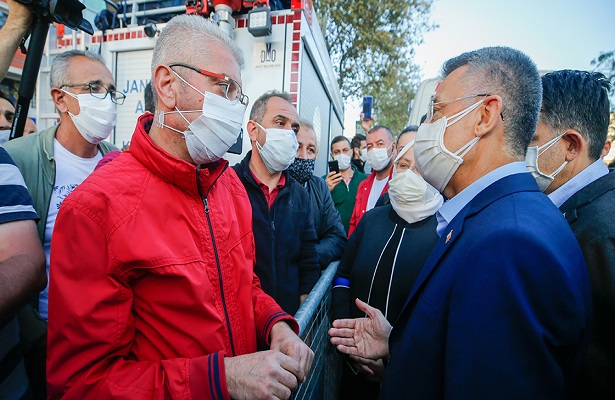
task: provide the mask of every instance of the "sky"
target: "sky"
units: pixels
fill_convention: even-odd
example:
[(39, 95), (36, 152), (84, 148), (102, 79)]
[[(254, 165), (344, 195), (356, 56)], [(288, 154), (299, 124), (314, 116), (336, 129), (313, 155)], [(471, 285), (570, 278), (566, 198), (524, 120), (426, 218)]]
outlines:
[[(516, 0), (512, 1), (496, 0), (433, 0), (431, 21), (439, 26), (424, 36), (424, 42), (417, 47), (414, 61), (421, 69), (423, 79), (437, 76), (444, 61), (461, 53), (487, 46), (502, 45), (519, 49), (530, 56), (541, 71), (564, 69), (575, 69), (590, 70), (592, 60), (602, 52), (615, 50), (615, 0)], [(358, 104), (347, 104), (345, 122), (346, 134), (353, 135), (355, 123), (360, 113)]]

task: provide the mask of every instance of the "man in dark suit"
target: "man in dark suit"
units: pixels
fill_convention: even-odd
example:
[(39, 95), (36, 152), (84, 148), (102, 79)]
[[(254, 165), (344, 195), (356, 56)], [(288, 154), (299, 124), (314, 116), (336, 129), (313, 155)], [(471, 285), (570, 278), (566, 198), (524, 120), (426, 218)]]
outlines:
[(533, 62), (521, 52), (510, 48), (493, 47), (465, 53), (446, 62), (443, 68), (443, 79), (431, 103), (426, 123), (420, 127), (415, 143), (416, 163), (425, 179), (450, 199), (437, 211), (439, 240), (422, 270), (392, 331), (378, 311), (357, 300), (368, 318), (334, 321), (331, 341), (344, 353), (369, 358), (390, 357), (381, 388), (380, 398), (447, 399), (562, 399), (570, 394), (586, 347), (591, 309), (589, 282), (581, 251), (564, 218), (548, 198), (540, 193), (523, 160), (537, 123), (541, 100), (540, 76)]
[(539, 122), (531, 146), (538, 148), (528, 152), (528, 166), (553, 202), (561, 210), (573, 231), (582, 249), (589, 273), (592, 290), (593, 306), (593, 321), (588, 353), (583, 366), (576, 397), (580, 399), (615, 399), (615, 342), (612, 337), (615, 332), (615, 241), (615, 224), (611, 221), (615, 211), (615, 173), (610, 173), (601, 156), (607, 136), (609, 121), (609, 81), (600, 73), (581, 71), (563, 70), (550, 73), (542, 77), (543, 99)]

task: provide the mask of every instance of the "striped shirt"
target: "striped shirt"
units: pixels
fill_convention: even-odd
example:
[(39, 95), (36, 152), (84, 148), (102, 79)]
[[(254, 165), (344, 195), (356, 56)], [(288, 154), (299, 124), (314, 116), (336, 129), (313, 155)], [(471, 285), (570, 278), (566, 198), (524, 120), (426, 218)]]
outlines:
[[(10, 222), (22, 220), (39, 220), (38, 216), (34, 210), (33, 203), (21, 174), (5, 149), (0, 146), (0, 224)], [(25, 395), (28, 387), (28, 382), (25, 370), (23, 358), (19, 344), (19, 325), (15, 317), (0, 329), (0, 399), (20, 399)], [(1, 241), (7, 238), (0, 238)]]

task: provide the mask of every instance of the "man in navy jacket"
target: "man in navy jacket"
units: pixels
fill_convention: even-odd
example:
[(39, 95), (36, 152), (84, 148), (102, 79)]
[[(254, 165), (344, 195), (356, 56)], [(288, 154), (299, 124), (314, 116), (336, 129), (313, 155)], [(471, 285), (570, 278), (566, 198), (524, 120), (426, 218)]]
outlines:
[(431, 102), (426, 123), (419, 130), (415, 144), (416, 163), (425, 179), (450, 199), (437, 211), (439, 240), (413, 286), (405, 306), (392, 330), (377, 310), (358, 302), (369, 318), (334, 321), (331, 340), (342, 352), (369, 358), (389, 357), (379, 398), (448, 399), (562, 399), (571, 395), (582, 359), (586, 350), (591, 311), (591, 299), (587, 272), (581, 251), (564, 218), (548, 198), (540, 193), (535, 181), (525, 168), (524, 157), (536, 126), (541, 102), (540, 76), (533, 62), (523, 53), (509, 48), (493, 47), (465, 53), (446, 62), (443, 68), (444, 78)]
[(306, 190), (287, 173), (286, 169), (295, 158), (296, 148), (296, 134), (299, 128), (298, 116), (289, 94), (273, 91), (263, 94), (253, 105), (247, 127), (247, 131), (252, 142), (252, 149), (241, 162), (233, 167), (246, 189), (252, 206), (253, 226), (256, 250), (256, 262), (255, 271), (265, 292), (274, 298), (284, 311), (292, 315), (296, 312), (319, 278), (320, 272), (315, 244), (317, 239), (314, 227), (310, 199)]

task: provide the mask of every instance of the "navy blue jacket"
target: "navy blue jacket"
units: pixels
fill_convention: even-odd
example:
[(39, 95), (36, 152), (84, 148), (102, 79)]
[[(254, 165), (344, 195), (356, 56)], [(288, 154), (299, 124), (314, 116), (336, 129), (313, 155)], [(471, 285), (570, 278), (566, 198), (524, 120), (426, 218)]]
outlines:
[(300, 295), (309, 293), (319, 278), (320, 272), (315, 244), (317, 239), (313, 223), (311, 202), (307, 191), (285, 171), (286, 183), (279, 192), (270, 210), (264, 192), (255, 181), (249, 166), (251, 150), (242, 161), (233, 167), (245, 187), (252, 206), (253, 228), (256, 251), (256, 261), (255, 272), (259, 278), (264, 291), (275, 299), (284, 311), (292, 315), (298, 310), (300, 303)]
[(580, 248), (561, 213), (544, 194), (540, 193), (532, 176), (528, 172), (505, 177), (491, 184), (470, 201), (447, 226), (419, 275), (389, 339), (390, 360), (381, 388), (380, 399), (412, 398), (417, 400), (454, 399), (564, 399), (570, 396), (586, 349), (591, 311), (591, 298), (588, 275)]
[(342, 224), (340, 214), (336, 208), (327, 185), (322, 178), (313, 175), (306, 183), (312, 204), (312, 208), (314, 220), (314, 225), (317, 237), (316, 249), (321, 269), (324, 270), (332, 262), (341, 258), (346, 242), (346, 235), (344, 227)]

